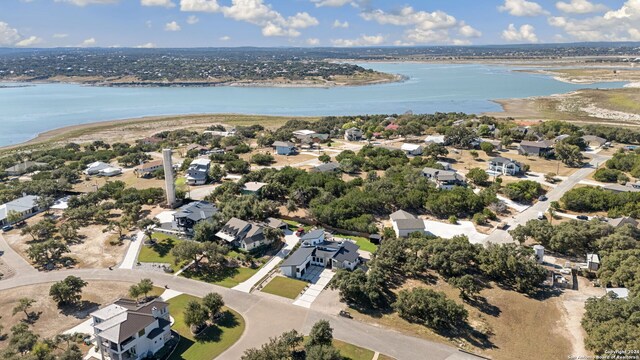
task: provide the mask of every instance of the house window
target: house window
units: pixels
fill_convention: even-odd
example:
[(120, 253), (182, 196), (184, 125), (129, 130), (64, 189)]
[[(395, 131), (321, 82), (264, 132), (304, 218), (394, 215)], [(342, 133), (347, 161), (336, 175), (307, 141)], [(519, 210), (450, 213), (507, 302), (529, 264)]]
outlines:
[(145, 329), (143, 329), (138, 332), (138, 337), (144, 336), (145, 334)]

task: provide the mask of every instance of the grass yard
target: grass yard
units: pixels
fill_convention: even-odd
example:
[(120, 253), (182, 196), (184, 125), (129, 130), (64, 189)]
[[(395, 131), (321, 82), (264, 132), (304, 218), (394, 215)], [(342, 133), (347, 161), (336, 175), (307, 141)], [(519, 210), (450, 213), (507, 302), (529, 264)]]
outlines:
[(308, 284), (308, 283), (303, 281), (281, 276), (277, 276), (268, 283), (261, 291), (286, 298), (295, 299)]
[(181, 266), (175, 264), (173, 255), (170, 253), (174, 246), (182, 241), (172, 236), (160, 233), (154, 233), (152, 237), (156, 240), (156, 244), (152, 246), (143, 245), (138, 256), (138, 262), (161, 263), (168, 263), (174, 271), (178, 271)]
[(378, 357), (378, 360), (396, 360), (395, 358), (382, 354), (381, 353)]
[(198, 274), (187, 270), (179, 275), (182, 276), (203, 281), (225, 287), (231, 288), (245, 281), (255, 274), (260, 268), (251, 269), (251, 268), (240, 267), (238, 268), (227, 268), (223, 271), (215, 274)]
[(244, 320), (240, 314), (229, 308), (223, 307), (224, 316), (217, 325), (207, 328), (204, 332), (197, 336), (192, 335), (190, 329), (184, 322), (184, 317), (183, 312), (188, 302), (192, 300), (199, 300), (198, 298), (188, 295), (183, 294), (168, 301), (170, 314), (175, 320), (173, 330), (179, 333), (181, 337), (180, 343), (169, 359), (172, 360), (182, 359), (195, 360), (209, 360), (215, 358), (235, 343), (240, 338), (243, 333), (245, 328), (245, 324)]
[(363, 237), (346, 235), (337, 234), (334, 236), (350, 239), (355, 241), (356, 243), (360, 248), (360, 249), (368, 252), (373, 253), (377, 250), (378, 246), (374, 244), (368, 239)]
[(333, 345), (338, 349), (345, 360), (371, 360), (375, 354), (375, 352), (371, 350), (367, 349), (348, 343), (339, 340), (333, 339)]
[[(290, 230), (295, 232), (299, 227), (297, 222), (296, 221), (280, 219), (284, 222), (289, 225), (289, 228)], [(303, 224), (302, 228), (307, 232), (312, 229), (312, 226)]]

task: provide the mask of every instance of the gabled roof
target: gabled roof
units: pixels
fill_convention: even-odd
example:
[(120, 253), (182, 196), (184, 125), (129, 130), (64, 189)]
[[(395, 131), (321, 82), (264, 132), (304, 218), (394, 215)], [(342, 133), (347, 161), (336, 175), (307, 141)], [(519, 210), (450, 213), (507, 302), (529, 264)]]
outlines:
[(281, 263), (280, 267), (287, 266), (297, 266), (301, 265), (313, 254), (316, 249), (314, 246), (310, 246), (306, 247), (305, 246), (301, 246), (293, 253), (286, 259)]
[(187, 218), (195, 222), (211, 218), (218, 211), (217, 207), (213, 204), (205, 201), (197, 201), (184, 205), (177, 209), (173, 216), (176, 218)]
[(258, 191), (268, 183), (256, 182), (248, 182), (243, 185), (243, 190), (252, 192), (256, 192)]
[(360, 257), (358, 252), (359, 246), (354, 243), (350, 241), (344, 241), (341, 247), (338, 251), (333, 257), (336, 261), (342, 262), (347, 261), (353, 263)]
[(600, 144), (601, 145), (607, 142), (608, 141), (604, 138), (598, 136), (590, 135), (586, 135), (582, 137), (583, 140), (588, 143), (591, 142), (596, 142)]
[(163, 165), (163, 161), (161, 158), (160, 160), (156, 160), (152, 161), (139, 165), (134, 169), (138, 170), (142, 170), (149, 169), (154, 167), (161, 166)]
[(100, 161), (97, 161), (89, 164), (88, 163), (86, 170), (90, 170), (97, 171), (103, 170), (112, 166), (108, 164)]
[(398, 230), (419, 230), (417, 229), (424, 230), (425, 228), (425, 224), (423, 220), (421, 219), (400, 219), (395, 221)]
[(340, 169), (340, 164), (336, 162), (331, 162), (327, 163), (324, 163), (314, 167), (313, 170), (319, 172), (323, 172), (334, 171)]
[(553, 147), (553, 143), (554, 142), (545, 140), (539, 141), (529, 141), (523, 140), (519, 145), (524, 146), (538, 148), (542, 149), (549, 148)]
[(495, 157), (491, 159), (490, 158), (490, 162), (498, 163), (503, 164), (511, 164), (509, 163), (515, 164), (521, 167), (522, 165), (518, 162), (511, 159), (506, 158), (502, 157)]
[(293, 142), (287, 141), (277, 141), (273, 142), (272, 146), (277, 147), (284, 147), (291, 148), (295, 147), (295, 144)]
[(239, 235), (246, 231), (251, 225), (246, 221), (233, 217), (222, 227), (222, 229), (215, 235), (229, 242), (235, 241)]
[(287, 226), (288, 226), (286, 223), (278, 219), (271, 217), (270, 217), (266, 219), (265, 223), (268, 227), (276, 229), (286, 225)]
[(418, 218), (414, 215), (406, 211), (402, 210), (398, 210), (390, 215), (390, 219), (393, 221), (396, 221), (404, 219), (416, 219)]
[(630, 224), (633, 226), (637, 227), (638, 225), (638, 220), (628, 217), (618, 217), (620, 218), (615, 218), (608, 221), (608, 224), (614, 227), (618, 227), (622, 224)]
[(600, 264), (600, 259), (598, 255), (599, 254), (587, 254), (587, 262), (596, 263)]
[(414, 151), (419, 149), (423, 146), (419, 144), (404, 143), (401, 147), (401, 150), (406, 151)]
[(301, 237), (300, 238), (301, 241), (317, 239), (324, 235), (324, 229), (320, 228), (322, 229), (316, 229), (309, 232), (305, 234)]
[(31, 195), (27, 195), (22, 197), (6, 203), (0, 206), (0, 220), (6, 219), (10, 211), (15, 211), (21, 213), (25, 212), (37, 205), (38, 196)]
[(38, 166), (37, 167), (45, 166), (49, 165), (47, 163), (30, 161), (27, 161), (20, 163), (5, 169), (6, 172), (26, 172), (29, 168)]
[[(92, 316), (105, 320), (93, 326), (99, 331), (100, 337), (116, 343), (121, 343), (156, 321), (156, 319), (152, 314), (154, 308), (159, 310), (168, 306), (168, 303), (158, 300), (154, 300), (144, 304), (139, 304), (133, 300), (121, 299), (110, 305), (91, 314)], [(170, 323), (163, 319), (158, 319), (161, 330)]]

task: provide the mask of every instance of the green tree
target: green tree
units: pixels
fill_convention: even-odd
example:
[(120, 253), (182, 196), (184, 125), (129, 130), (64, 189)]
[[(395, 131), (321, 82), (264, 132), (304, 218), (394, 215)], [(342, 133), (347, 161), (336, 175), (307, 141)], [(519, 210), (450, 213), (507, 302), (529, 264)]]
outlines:
[(73, 276), (68, 276), (63, 280), (55, 283), (50, 287), (49, 295), (60, 305), (73, 305), (78, 303), (81, 299), (82, 289), (88, 284), (80, 278)]
[(30, 244), (27, 250), (27, 255), (33, 262), (35, 264), (41, 267), (52, 266), (56, 266), (54, 265), (60, 263), (65, 259), (65, 254), (70, 251), (68, 246), (62, 242), (57, 240), (48, 240), (43, 242)]
[(318, 345), (314, 346), (306, 346), (305, 349), (306, 360), (343, 360), (344, 358), (336, 348), (331, 345)]
[(486, 184), (489, 178), (489, 176), (485, 170), (478, 168), (474, 168), (470, 169), (466, 176), (467, 179), (474, 184), (477, 185), (481, 186)]
[(152, 235), (153, 237), (154, 228), (158, 226), (159, 226), (159, 222), (157, 219), (153, 218), (153, 219), (146, 218), (141, 220), (138, 223), (138, 228), (143, 231), (146, 236), (147, 236), (149, 240), (153, 240)]
[(150, 279), (146, 278), (141, 280), (139, 283), (132, 285), (129, 289), (129, 295), (132, 297), (137, 299), (137, 298), (141, 296), (146, 299), (147, 294), (151, 292), (153, 289), (153, 283)]
[(31, 315), (28, 311), (36, 301), (35, 299), (26, 297), (25, 297), (18, 299), (18, 304), (13, 308), (12, 313), (14, 315), (20, 312), (24, 312), (25, 315), (28, 320), (31, 316)]
[(190, 300), (186, 305), (183, 315), (185, 324), (190, 328), (192, 333), (194, 334), (198, 333), (201, 328), (205, 326), (207, 321), (209, 317), (207, 311), (199, 302), (195, 300)]
[(423, 150), (423, 155), (427, 157), (434, 159), (432, 160), (437, 160), (441, 157), (448, 155), (448, 151), (445, 146), (435, 143), (431, 143), (426, 146)]
[(333, 339), (333, 330), (331, 327), (329, 322), (325, 320), (320, 320), (314, 324), (311, 330), (307, 341), (305, 347), (311, 347), (321, 345), (331, 346)]
[(494, 145), (490, 143), (485, 141), (480, 144), (480, 149), (486, 153), (487, 155), (491, 155), (494, 151), (495, 150), (495, 146)]
[(209, 168), (209, 179), (213, 182), (220, 182), (227, 174), (225, 170), (218, 164), (215, 164)]
[(8, 224), (15, 224), (20, 222), (23, 218), (22, 214), (20, 212), (13, 210), (9, 210), (7, 214), (7, 220)]
[(419, 323), (432, 328), (440, 330), (448, 329), (454, 331), (459, 330), (466, 322), (468, 314), (464, 307), (447, 298), (444, 293), (425, 288), (418, 287), (410, 290), (401, 290), (398, 294), (396, 302), (393, 305), (399, 316), (411, 322)]
[(323, 163), (327, 163), (331, 162), (331, 156), (323, 152), (318, 158), (319, 161)]
[(475, 279), (475, 277), (469, 274), (462, 275), (464, 276), (449, 279), (450, 283), (460, 290), (460, 294), (461, 298), (466, 299), (474, 298), (480, 291), (481, 287)]
[(224, 305), (224, 301), (221, 295), (217, 293), (209, 293), (203, 297), (202, 302), (204, 307), (208, 312), (210, 319), (212, 320), (219, 314), (222, 309)]
[(583, 157), (579, 147), (575, 145), (566, 144), (562, 142), (558, 142), (555, 146), (555, 154), (556, 158), (566, 165), (572, 167), (579, 167), (583, 165), (582, 160)]

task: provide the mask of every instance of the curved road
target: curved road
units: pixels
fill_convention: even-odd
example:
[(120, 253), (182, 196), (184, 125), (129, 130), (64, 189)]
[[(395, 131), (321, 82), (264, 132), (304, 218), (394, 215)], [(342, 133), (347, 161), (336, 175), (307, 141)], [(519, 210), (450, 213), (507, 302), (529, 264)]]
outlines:
[(217, 358), (235, 360), (240, 358), (245, 349), (260, 346), (268, 341), (270, 337), (274, 337), (288, 330), (295, 329), (307, 334), (315, 322), (321, 319), (331, 320), (335, 338), (394, 357), (400, 360), (409, 359), (457, 360), (479, 358), (460, 352), (453, 347), (405, 335), (389, 329), (379, 327), (321, 312), (292, 305), (289, 300), (246, 293), (198, 281), (157, 272), (123, 269), (78, 269), (47, 272), (38, 272), (8, 246), (4, 239), (0, 234), (0, 248), (4, 253), (1, 259), (7, 264), (16, 270), (16, 275), (8, 279), (0, 281), (0, 291), (23, 286), (59, 281), (70, 275), (78, 276), (87, 281), (114, 281), (135, 283), (144, 278), (149, 278), (158, 286), (166, 285), (174, 290), (200, 297), (210, 292), (218, 292), (223, 296), (225, 303), (243, 316), (246, 323), (246, 329), (239, 341)]

